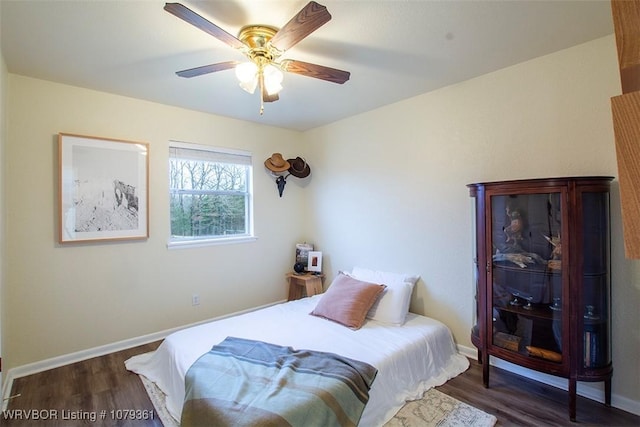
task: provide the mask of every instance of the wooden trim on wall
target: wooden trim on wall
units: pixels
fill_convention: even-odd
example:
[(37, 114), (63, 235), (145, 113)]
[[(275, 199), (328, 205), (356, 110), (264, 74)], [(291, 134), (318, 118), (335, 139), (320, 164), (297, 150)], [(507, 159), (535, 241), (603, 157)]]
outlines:
[(616, 153), (618, 168), (618, 176), (620, 187), (625, 252), (627, 258), (640, 259), (640, 194), (638, 190), (640, 183), (640, 91), (634, 92), (611, 98), (615, 139)]
[(611, 5), (617, 46), (619, 65), (623, 94), (640, 90), (640, 1), (636, 0), (612, 0)]
[(618, 56), (622, 91), (622, 95), (611, 98), (613, 120), (622, 212), (623, 230), (626, 258), (635, 259), (640, 259), (640, 195), (637, 190), (640, 186), (640, 0), (612, 0), (611, 4)]

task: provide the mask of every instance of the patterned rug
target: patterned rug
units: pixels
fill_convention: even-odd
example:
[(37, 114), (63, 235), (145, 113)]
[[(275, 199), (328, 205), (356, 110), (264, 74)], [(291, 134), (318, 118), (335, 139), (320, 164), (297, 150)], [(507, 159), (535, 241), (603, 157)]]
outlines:
[(442, 427), (456, 427), (460, 426), (487, 427), (493, 427), (497, 421), (496, 417), (438, 391), (432, 388), (425, 393), (422, 399), (409, 402), (403, 407), (396, 414), (384, 427), (429, 427), (433, 426)]
[[(408, 402), (384, 427), (460, 427), (464, 426), (483, 427), (493, 427), (497, 421), (496, 417), (455, 399), (434, 389), (429, 389), (420, 400)], [(157, 386), (145, 377), (140, 375), (141, 380), (156, 410), (157, 415), (165, 427), (178, 427), (178, 423), (168, 412), (165, 405), (165, 395)]]

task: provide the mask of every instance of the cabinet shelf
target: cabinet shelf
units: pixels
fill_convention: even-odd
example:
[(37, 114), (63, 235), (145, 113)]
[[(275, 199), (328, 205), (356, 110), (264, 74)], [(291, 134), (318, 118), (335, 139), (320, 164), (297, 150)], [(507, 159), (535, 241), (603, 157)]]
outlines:
[(474, 199), (477, 321), (471, 332), (472, 343), (478, 348), (478, 360), (483, 364), (483, 384), (489, 387), (489, 358), (494, 356), (531, 369), (569, 379), (569, 418), (576, 421), (576, 381), (605, 381), (605, 404), (611, 405), (611, 330), (609, 195), (611, 177), (574, 177), (471, 184), (467, 186)]
[(525, 306), (514, 306), (509, 305), (505, 306), (493, 306), (496, 310), (508, 312), (520, 315), (525, 317), (536, 318), (551, 320), (558, 318), (562, 316), (562, 312), (559, 310), (553, 310), (546, 305), (543, 306), (535, 305), (530, 309), (525, 308)]
[(501, 269), (506, 271), (510, 271), (525, 274), (542, 274), (556, 276), (560, 276), (562, 272), (560, 269), (553, 269), (549, 268), (545, 265), (530, 265), (526, 267), (520, 267), (508, 261), (494, 261), (493, 264), (494, 269)]

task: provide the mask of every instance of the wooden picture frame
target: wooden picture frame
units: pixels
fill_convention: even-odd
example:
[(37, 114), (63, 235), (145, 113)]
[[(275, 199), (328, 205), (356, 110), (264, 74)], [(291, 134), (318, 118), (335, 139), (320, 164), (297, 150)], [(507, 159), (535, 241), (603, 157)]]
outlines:
[(121, 240), (138, 239), (145, 239), (149, 237), (148, 218), (148, 180), (149, 147), (148, 143), (61, 133), (58, 135), (59, 189), (59, 243)]

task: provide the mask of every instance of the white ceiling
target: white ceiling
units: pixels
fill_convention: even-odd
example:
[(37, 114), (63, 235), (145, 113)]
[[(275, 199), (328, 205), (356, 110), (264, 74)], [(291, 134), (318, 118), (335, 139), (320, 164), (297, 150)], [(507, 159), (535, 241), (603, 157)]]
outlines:
[[(175, 71), (224, 61), (245, 59), (238, 51), (163, 10), (164, 2), (152, 0), (96, 0), (66, 1), (0, 0), (1, 48), (9, 72), (43, 79), (295, 130), (307, 130), (543, 55), (613, 33), (610, 1), (403, 1), (317, 0), (327, 7), (333, 18), (282, 56), (350, 71), (351, 79), (343, 85), (287, 73), (279, 101), (265, 105), (264, 116), (259, 115), (259, 94), (250, 95), (238, 87), (233, 70), (229, 70), (188, 79), (177, 77)], [(182, 3), (233, 35), (245, 24), (267, 24), (280, 27), (305, 6), (308, 0), (272, 1), (257, 0), (209, 1), (183, 0)]]

